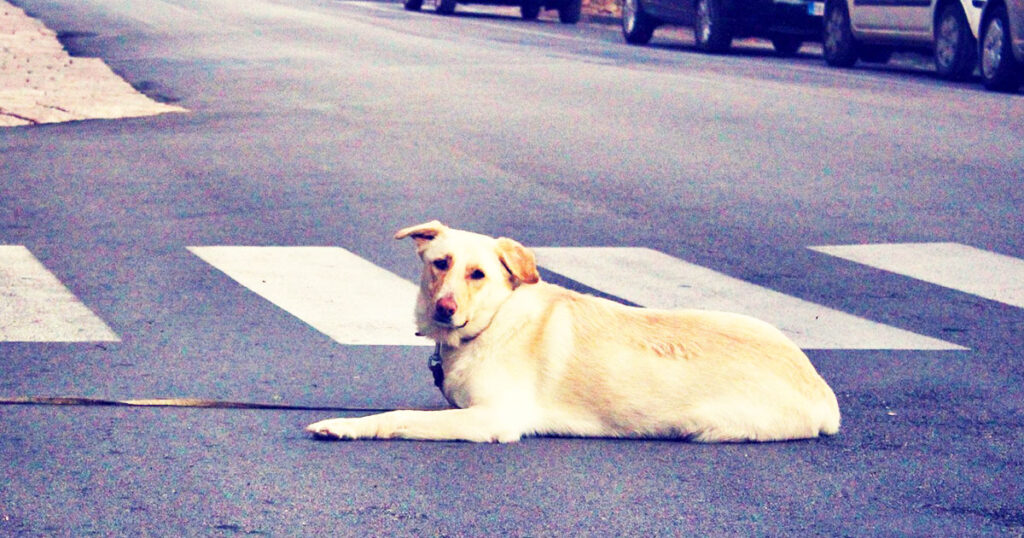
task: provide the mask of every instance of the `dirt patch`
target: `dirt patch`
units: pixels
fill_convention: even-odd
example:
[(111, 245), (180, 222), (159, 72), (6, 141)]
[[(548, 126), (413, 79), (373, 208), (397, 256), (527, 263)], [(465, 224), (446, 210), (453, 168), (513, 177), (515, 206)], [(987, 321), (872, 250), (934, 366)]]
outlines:
[(59, 42), (55, 33), (40, 22), (28, 16), (19, 8), (0, 0), (0, 127), (18, 126), (92, 119), (109, 119), (157, 115), (170, 112), (185, 112), (183, 108), (157, 102), (140, 93), (118, 76), (101, 59), (71, 57)]

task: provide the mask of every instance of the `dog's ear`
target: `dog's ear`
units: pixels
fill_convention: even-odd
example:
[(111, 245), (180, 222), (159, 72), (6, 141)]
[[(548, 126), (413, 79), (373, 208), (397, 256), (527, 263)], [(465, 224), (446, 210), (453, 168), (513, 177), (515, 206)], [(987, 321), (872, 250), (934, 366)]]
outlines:
[(539, 282), (540, 278), (533, 252), (514, 240), (502, 237), (497, 239), (497, 248), (499, 259), (512, 276), (515, 286), (525, 283), (532, 284)]
[(399, 240), (411, 236), (415, 242), (418, 251), (422, 251), (425, 245), (449, 229), (448, 227), (436, 220), (429, 222), (401, 229), (393, 237)]

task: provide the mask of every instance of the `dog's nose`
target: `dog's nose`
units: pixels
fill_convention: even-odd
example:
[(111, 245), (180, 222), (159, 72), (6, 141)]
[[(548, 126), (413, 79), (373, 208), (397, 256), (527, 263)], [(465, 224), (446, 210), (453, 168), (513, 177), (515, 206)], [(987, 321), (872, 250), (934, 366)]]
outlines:
[(457, 309), (457, 304), (454, 298), (449, 295), (438, 300), (435, 306), (435, 311), (434, 316), (437, 321), (444, 322), (450, 322)]

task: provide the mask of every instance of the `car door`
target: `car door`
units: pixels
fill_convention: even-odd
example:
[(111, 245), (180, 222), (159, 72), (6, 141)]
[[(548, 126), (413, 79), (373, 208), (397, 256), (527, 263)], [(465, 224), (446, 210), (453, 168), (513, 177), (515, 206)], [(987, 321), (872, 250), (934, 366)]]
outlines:
[(656, 16), (664, 22), (671, 24), (692, 24), (694, 17), (694, 0), (641, 0), (650, 13)]
[(904, 42), (908, 41), (930, 41), (932, 30), (932, 5), (935, 0), (853, 0), (853, 9), (850, 15), (854, 32), (862, 38), (869, 37), (873, 40)]

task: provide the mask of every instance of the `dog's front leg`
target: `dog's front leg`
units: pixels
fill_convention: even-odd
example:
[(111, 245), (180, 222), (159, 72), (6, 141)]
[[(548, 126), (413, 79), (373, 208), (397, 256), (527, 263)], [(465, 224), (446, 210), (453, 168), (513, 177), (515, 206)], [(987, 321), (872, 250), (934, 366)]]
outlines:
[(468, 408), (430, 411), (400, 410), (357, 418), (341, 418), (324, 420), (310, 425), (305, 429), (319, 438), (336, 439), (393, 439), (438, 440), (484, 442), (517, 442), (525, 432), (514, 418), (489, 407), (477, 406)]

